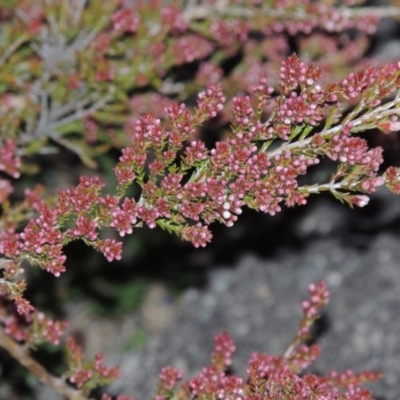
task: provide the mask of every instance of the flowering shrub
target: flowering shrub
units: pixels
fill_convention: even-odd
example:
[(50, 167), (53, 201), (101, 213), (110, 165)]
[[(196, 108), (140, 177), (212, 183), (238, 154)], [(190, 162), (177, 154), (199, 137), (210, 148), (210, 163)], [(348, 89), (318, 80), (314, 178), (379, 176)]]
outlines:
[(249, 361), (247, 371), (247, 380), (235, 376), (226, 374), (227, 367), (231, 365), (231, 356), (235, 349), (232, 339), (227, 333), (215, 336), (215, 349), (212, 354), (210, 366), (204, 369), (195, 377), (180, 385), (177, 384), (182, 378), (182, 372), (169, 367), (163, 369), (159, 377), (159, 384), (154, 399), (180, 398), (185, 399), (194, 397), (203, 399), (211, 397), (219, 398), (252, 399), (292, 399), (296, 398), (317, 399), (370, 399), (370, 393), (360, 388), (361, 384), (366, 381), (372, 381), (379, 378), (379, 374), (368, 372), (355, 374), (350, 371), (340, 374), (333, 372), (327, 376), (321, 377), (311, 374), (307, 374), (301, 377), (297, 375), (311, 364), (320, 353), (320, 348), (316, 345), (307, 346), (299, 344), (309, 337), (309, 329), (312, 324), (319, 316), (319, 310), (328, 302), (328, 293), (324, 281), (309, 286), (310, 299), (302, 303), (303, 315), (297, 334), (283, 356), (274, 356), (264, 353), (259, 354), (253, 353)]
[[(400, 168), (390, 167), (382, 173), (382, 148), (372, 148), (359, 134), (368, 130), (399, 131), (400, 62), (367, 66), (361, 52), (369, 34), (376, 28), (379, 16), (400, 14), (397, 8), (379, 9), (336, 7), (330, 2), (275, 2), (247, 1), (190, 2), (186, 5), (165, 5), (157, 1), (133, 3), (116, 1), (55, 0), (46, 2), (14, 1), (0, 9), (0, 22), (4, 28), (0, 37), (0, 172), (0, 197), (2, 208), (0, 223), (0, 344), (42, 381), (70, 399), (86, 398), (94, 387), (108, 383), (118, 376), (118, 369), (105, 367), (101, 355), (87, 362), (77, 342), (67, 339), (67, 370), (62, 379), (54, 377), (30, 357), (28, 350), (46, 341), (58, 345), (67, 322), (52, 321), (25, 298), (24, 269), (36, 265), (57, 277), (66, 271), (64, 247), (77, 239), (103, 254), (109, 262), (122, 258), (122, 243), (117, 239), (144, 227), (161, 227), (200, 248), (212, 240), (210, 225), (216, 221), (231, 228), (245, 206), (274, 216), (283, 206), (305, 205), (310, 194), (326, 191), (350, 206), (364, 207), (377, 187), (385, 185), (395, 193), (400, 193)], [(248, 398), (324, 398), (368, 399), (370, 394), (356, 389), (362, 381), (376, 378), (376, 374), (315, 376), (297, 376), (318, 354), (316, 347), (298, 347), (328, 296), (324, 284), (311, 286), (311, 302), (303, 304), (304, 318), (297, 337), (282, 358), (255, 354), (248, 367), (249, 381), (224, 374), (234, 347), (227, 333), (217, 337), (211, 366), (181, 387), (178, 398), (214, 396)], [(24, 188), (24, 199), (12, 195), (22, 189), (21, 176), (36, 173), (34, 163), (57, 151), (62, 146), (73, 152), (89, 167), (96, 167), (94, 156), (115, 147), (122, 153), (113, 170), (116, 183), (114, 191), (105, 192), (106, 182), (95, 176), (81, 176), (78, 185), (52, 193), (42, 186)], [(336, 162), (336, 169), (328, 183), (300, 184), (298, 179), (323, 158)], [(170, 367), (162, 370), (157, 399), (172, 398), (181, 374)], [(206, 145), (200, 130), (212, 127), (224, 136), (211, 147)], [(222, 67), (240, 53), (245, 55), (229, 75)], [(193, 85), (185, 82), (181, 66), (193, 65)], [(290, 54), (290, 36), (299, 35), (298, 54)], [(194, 106), (189, 100), (202, 87)], [(332, 63), (326, 61), (322, 48), (330, 55)], [(352, 38), (347, 32), (350, 28), (359, 33)], [(138, 194), (131, 195), (133, 186)]]

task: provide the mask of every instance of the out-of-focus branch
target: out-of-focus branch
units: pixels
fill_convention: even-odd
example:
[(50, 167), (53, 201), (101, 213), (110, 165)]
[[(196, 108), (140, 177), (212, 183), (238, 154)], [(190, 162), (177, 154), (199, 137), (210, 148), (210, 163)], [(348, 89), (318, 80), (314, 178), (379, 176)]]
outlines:
[(3, 65), (12, 54), (28, 39), (28, 35), (24, 34), (25, 35), (22, 35), (11, 44), (4, 52), (0, 58), (0, 69)]
[(57, 138), (61, 135), (57, 131), (60, 127), (69, 123), (85, 118), (106, 105), (113, 97), (113, 89), (110, 88), (109, 92), (103, 95), (95, 96), (88, 96), (81, 100), (75, 99), (63, 105), (52, 105), (49, 111), (48, 106), (48, 93), (44, 90), (38, 90), (39, 101), (41, 105), (40, 116), (36, 127), (31, 131), (20, 132), (21, 143), (28, 142), (33, 138), (46, 137)]
[[(188, 21), (199, 19), (211, 19), (224, 16), (228, 16), (248, 19), (261, 15), (267, 16), (274, 19), (284, 18), (288, 20), (293, 21), (310, 17), (306, 10), (299, 8), (294, 10), (270, 8), (269, 7), (255, 8), (254, 9), (227, 4), (223, 8), (219, 1), (212, 5), (199, 5), (187, 7), (182, 16)], [(383, 18), (390, 17), (392, 18), (400, 16), (400, 7), (361, 7), (357, 8), (343, 7), (337, 7), (334, 12), (343, 13), (349, 18), (360, 18), (364, 16), (372, 15), (378, 18)]]
[(43, 383), (54, 390), (61, 395), (71, 400), (89, 400), (78, 390), (74, 389), (67, 384), (64, 379), (56, 377), (50, 373), (30, 356), (27, 350), (23, 348), (23, 346), (19, 344), (5, 333), (2, 327), (0, 327), (0, 346), (4, 348), (15, 359), (26, 368), (38, 379)]

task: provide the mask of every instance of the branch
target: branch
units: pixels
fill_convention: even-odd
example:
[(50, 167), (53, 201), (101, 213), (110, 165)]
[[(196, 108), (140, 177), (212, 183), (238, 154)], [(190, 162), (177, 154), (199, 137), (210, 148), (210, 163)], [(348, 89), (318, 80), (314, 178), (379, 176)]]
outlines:
[(356, 182), (350, 183), (346, 180), (334, 183), (316, 184), (309, 186), (302, 186), (298, 188), (298, 191), (304, 193), (306, 192), (310, 194), (318, 194), (324, 191), (328, 191), (333, 194), (338, 193), (338, 190), (344, 189), (347, 190), (355, 190), (351, 188), (355, 186), (360, 182)]
[(80, 20), (84, 9), (86, 4), (86, 0), (78, 0), (72, 3), (71, 5), (72, 17), (72, 22), (74, 26), (78, 25), (78, 24)]
[(77, 109), (76, 112), (71, 115), (61, 118), (56, 121), (51, 121), (49, 128), (52, 132), (56, 130), (61, 126), (75, 121), (77, 120), (81, 120), (87, 116), (91, 115), (93, 113), (104, 106), (113, 99), (113, 94), (114, 90), (111, 86), (109, 92), (96, 101), (90, 106), (86, 108), (81, 110)]
[(5, 50), (3, 54), (0, 58), (0, 68), (2, 67), (7, 60), (23, 43), (28, 40), (28, 35), (24, 34), (17, 39)]
[[(254, 18), (261, 15), (273, 19), (278, 19), (283, 18), (290, 21), (302, 20), (306, 18), (310, 19), (310, 14), (304, 9), (298, 8), (293, 10), (272, 8), (268, 7), (258, 8), (251, 9), (239, 6), (233, 6), (229, 4), (222, 8), (220, 2), (213, 5), (201, 5), (189, 7), (184, 11), (183, 16), (185, 20), (190, 21), (200, 19), (213, 19), (221, 17), (236, 17), (246, 19)], [(371, 15), (375, 17), (384, 18), (390, 17), (392, 18), (400, 16), (400, 7), (364, 7), (360, 8), (338, 7), (335, 11), (345, 15), (349, 18), (360, 18)]]
[(64, 396), (70, 400), (89, 400), (78, 390), (74, 389), (67, 384), (65, 380), (54, 376), (50, 373), (40, 364), (31, 357), (23, 347), (5, 333), (2, 327), (0, 327), (0, 346), (7, 350), (10, 355), (26, 368), (39, 380), (46, 385), (54, 390), (61, 395)]
[[(55, 140), (59, 139), (62, 135), (57, 130), (62, 126), (84, 118), (90, 115), (107, 104), (113, 97), (113, 88), (109, 88), (111, 89), (104, 95), (95, 100), (88, 97), (81, 100), (75, 100), (75, 104), (72, 100), (64, 105), (53, 105), (49, 111), (47, 103), (48, 93), (44, 90), (38, 90), (40, 99), (41, 107), (40, 114), (37, 125), (32, 132), (26, 131), (19, 134), (21, 144), (29, 143), (34, 138), (49, 137)], [(65, 116), (62, 114), (70, 114), (71, 114)]]
[[(395, 99), (376, 108), (369, 111), (357, 118), (351, 121), (352, 125), (352, 129), (363, 125), (367, 121), (372, 121), (372, 120), (377, 122), (382, 119), (386, 118), (392, 115), (400, 116), (400, 97), (396, 97)], [(275, 155), (281, 154), (288, 150), (293, 149), (298, 149), (308, 147), (312, 141), (313, 137), (309, 137), (309, 138), (298, 141), (292, 143), (284, 144), (277, 149), (266, 153), (271, 160)], [(324, 130), (318, 134), (324, 138), (329, 137), (339, 132), (343, 129), (343, 124), (339, 124), (329, 129)]]

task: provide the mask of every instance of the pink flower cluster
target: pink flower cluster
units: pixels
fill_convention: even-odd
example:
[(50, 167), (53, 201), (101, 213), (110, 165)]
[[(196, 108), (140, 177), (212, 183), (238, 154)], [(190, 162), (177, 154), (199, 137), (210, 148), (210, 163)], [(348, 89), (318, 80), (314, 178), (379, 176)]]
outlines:
[(20, 235), (20, 241), (15, 237), (3, 241), (1, 250), (4, 255), (12, 259), (20, 257), (20, 258), (32, 256), (37, 257), (41, 262), (43, 268), (57, 276), (65, 271), (64, 263), (66, 259), (62, 252), (64, 234), (58, 230), (57, 211), (52, 209), (47, 205), (43, 205), (39, 207), (40, 216), (35, 220), (30, 220)]
[(67, 342), (67, 354), (68, 370), (66, 374), (69, 378), (69, 381), (74, 384), (79, 388), (85, 387), (85, 386), (90, 388), (109, 383), (120, 377), (120, 372), (118, 368), (109, 368), (104, 366), (104, 356), (100, 353), (95, 356), (95, 360), (88, 361), (86, 360), (81, 348), (72, 337), (68, 337)]
[(302, 302), (303, 313), (304, 317), (302, 321), (302, 325), (300, 329), (301, 333), (304, 337), (308, 336), (309, 332), (308, 330), (314, 320), (319, 314), (319, 310), (325, 306), (328, 302), (329, 297), (329, 293), (326, 286), (326, 283), (322, 281), (316, 284), (311, 284), (309, 287), (310, 296), (310, 300), (306, 300)]
[(163, 25), (168, 27), (173, 34), (177, 34), (185, 32), (188, 28), (188, 23), (184, 19), (179, 8), (171, 6), (165, 6), (161, 8), (161, 21)]
[(212, 365), (212, 366), (205, 368), (194, 378), (189, 381), (190, 392), (191, 396), (195, 396), (199, 398), (207, 398), (211, 396), (222, 399), (227, 398), (244, 399), (243, 380), (242, 378), (233, 376), (226, 375), (225, 372)]
[(2, 171), (14, 178), (18, 178), (20, 175), (21, 160), (16, 153), (17, 147), (15, 141), (11, 139), (7, 139), (0, 142), (0, 171)]
[(139, 18), (132, 10), (128, 9), (123, 9), (115, 12), (112, 16), (113, 25), (113, 29), (118, 32), (125, 33), (125, 32), (134, 33), (137, 31), (139, 24)]
[[(383, 159), (381, 148), (369, 149), (366, 141), (351, 134), (363, 124), (376, 123), (376, 112), (369, 115), (367, 103), (383, 94), (388, 95), (400, 85), (398, 64), (366, 69), (365, 74), (353, 73), (339, 84), (329, 85), (325, 91), (316, 82), (322, 72), (317, 67), (303, 63), (294, 55), (283, 63), (280, 78), (282, 95), (271, 99), (273, 91), (264, 78), (254, 86), (252, 96), (235, 97), (232, 102), (232, 133), (226, 140), (217, 142), (210, 151), (200, 139), (185, 142), (195, 135), (197, 127), (221, 112), (225, 98), (220, 84), (211, 84), (198, 97), (197, 106), (193, 111), (183, 104), (172, 104), (164, 109), (168, 119), (164, 127), (160, 119), (145, 113), (133, 125), (130, 121), (126, 127), (131, 146), (125, 148), (114, 170), (117, 178), (117, 195), (101, 195), (104, 184), (97, 177), (82, 177), (79, 186), (59, 192), (54, 210), (37, 200), (35, 207), (40, 216), (30, 221), (19, 237), (10, 235), (1, 245), (2, 254), (12, 259), (32, 257), (45, 269), (58, 276), (65, 270), (62, 246), (72, 240), (81, 239), (105, 255), (109, 261), (121, 258), (122, 244), (111, 238), (99, 239), (99, 230), (111, 227), (123, 237), (144, 224), (153, 229), (158, 225), (193, 243), (196, 247), (205, 245), (213, 238), (208, 227), (215, 220), (232, 227), (245, 206), (273, 215), (281, 210), (281, 203), (285, 201), (286, 206), (304, 205), (308, 195), (307, 188), (298, 188), (298, 177), (306, 173), (309, 167), (319, 163), (319, 156), (324, 155), (340, 162), (337, 173), (331, 183), (335, 196), (351, 205), (364, 206), (368, 201), (364, 194), (342, 194), (340, 189), (348, 189), (371, 193), (384, 182), (396, 188), (397, 174), (389, 170), (385, 177), (376, 176)], [(317, 132), (317, 127), (328, 114), (338, 113), (340, 96), (348, 98), (351, 92), (364, 99), (365, 114), (357, 120), (357, 112), (341, 126)], [(141, 187), (141, 194), (135, 199), (125, 197), (126, 189), (134, 183)], [(272, 118), (264, 122), (264, 112), (269, 103), (273, 103)], [(268, 147), (275, 138), (284, 142), (271, 152)], [(351, 172), (357, 166), (357, 174)]]
[(392, 192), (396, 194), (400, 194), (400, 170), (394, 167), (389, 167), (386, 171), (383, 177), (384, 180), (386, 185)]
[(186, 35), (178, 38), (174, 41), (173, 46), (171, 50), (171, 56), (174, 58), (176, 65), (191, 63), (197, 60), (206, 58), (208, 56), (213, 52), (214, 48), (212, 44), (207, 40), (197, 35), (186, 34)]
[(175, 368), (171, 367), (164, 367), (161, 371), (159, 378), (159, 386), (157, 392), (157, 398), (162, 399), (163, 394), (168, 394), (175, 389), (178, 382), (182, 379), (183, 373), (179, 370)]
[(212, 364), (221, 369), (224, 370), (231, 365), (232, 361), (231, 357), (236, 348), (229, 334), (225, 332), (219, 335), (216, 335), (214, 339), (215, 345), (215, 349), (212, 355)]
[(38, 327), (34, 333), (36, 342), (43, 340), (54, 345), (60, 345), (60, 339), (68, 325), (68, 322), (62, 321), (54, 321), (45, 316), (42, 312), (38, 312), (34, 314), (33, 322), (33, 326)]
[[(225, 373), (230, 364), (232, 352), (236, 349), (228, 333), (224, 333), (215, 337), (215, 346), (210, 366), (202, 369), (198, 375), (178, 387), (177, 383), (182, 377), (181, 372), (171, 367), (164, 368), (161, 373), (159, 384), (155, 399), (160, 400), (172, 399), (176, 396), (187, 399), (191, 398), (244, 399), (283, 400), (301, 399), (348, 400), (372, 400), (371, 393), (360, 386), (364, 383), (378, 379), (380, 374), (372, 372), (362, 372), (358, 374), (348, 371), (340, 374), (333, 372), (324, 377), (313, 374), (298, 375), (319, 356), (320, 350), (318, 346), (298, 345), (290, 355), (280, 356), (275, 356), (264, 353), (254, 353), (249, 360), (247, 371), (248, 379)], [(324, 281), (310, 285), (310, 300), (303, 302), (303, 311), (307, 320), (312, 321), (319, 317), (319, 310), (328, 302), (328, 292)], [(295, 337), (295, 342), (299, 344), (298, 340), (300, 333)]]
[[(19, 296), (14, 299), (17, 305), (17, 313), (21, 314), (19, 316), (14, 312), (9, 312), (7, 318), (3, 319), (4, 325), (4, 332), (8, 335), (12, 337), (17, 341), (25, 341), (37, 345), (46, 342), (55, 345), (59, 345), (62, 336), (69, 323), (65, 321), (55, 321), (47, 317), (44, 313), (36, 311), (34, 309), (26, 300)], [(4, 304), (0, 304), (0, 316), (7, 308)]]
[(232, 51), (232, 47), (236, 46), (241, 42), (245, 42), (250, 32), (251, 26), (250, 21), (241, 20), (237, 19), (231, 19), (229, 20), (221, 20), (213, 22), (210, 28), (210, 30), (214, 38), (219, 44), (221, 47), (229, 49)]

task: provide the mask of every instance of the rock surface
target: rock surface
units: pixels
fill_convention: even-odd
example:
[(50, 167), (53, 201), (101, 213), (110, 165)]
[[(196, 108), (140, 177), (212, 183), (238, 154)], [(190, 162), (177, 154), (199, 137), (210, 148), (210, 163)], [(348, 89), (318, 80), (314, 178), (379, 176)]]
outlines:
[[(332, 370), (342, 371), (349, 368), (355, 371), (368, 370), (383, 370), (386, 378), (369, 386), (378, 400), (397, 400), (400, 396), (400, 314), (400, 252), (399, 239), (400, 225), (398, 221), (400, 202), (396, 196), (382, 195), (377, 200), (380, 206), (373, 208), (366, 214), (355, 213), (349, 220), (343, 206), (329, 210), (322, 204), (309, 210), (298, 223), (299, 234), (308, 236), (304, 246), (297, 249), (281, 247), (274, 256), (265, 258), (252, 254), (243, 254), (233, 267), (221, 267), (210, 270), (207, 287), (187, 290), (180, 299), (172, 324), (161, 333), (150, 338), (143, 348), (138, 351), (114, 358), (122, 367), (123, 378), (112, 388), (134, 396), (138, 400), (151, 398), (158, 373), (163, 366), (170, 365), (183, 369), (186, 377), (191, 377), (208, 363), (213, 346), (213, 335), (226, 330), (233, 336), (237, 349), (233, 362), (233, 372), (244, 374), (246, 363), (252, 351), (264, 351), (274, 354), (282, 353), (295, 333), (301, 317), (300, 301), (308, 297), (308, 284), (322, 279), (327, 281), (331, 294), (331, 299), (316, 329), (317, 342), (322, 348), (322, 355), (310, 370), (319, 373), (326, 373)], [(357, 232), (353, 229), (355, 225), (361, 227)], [(268, 235), (264, 243), (268, 247)]]

